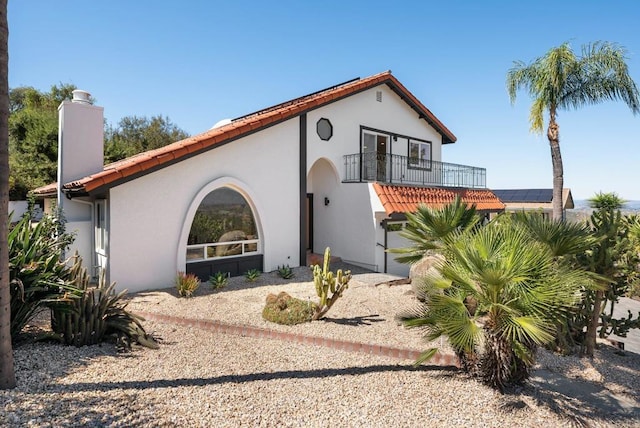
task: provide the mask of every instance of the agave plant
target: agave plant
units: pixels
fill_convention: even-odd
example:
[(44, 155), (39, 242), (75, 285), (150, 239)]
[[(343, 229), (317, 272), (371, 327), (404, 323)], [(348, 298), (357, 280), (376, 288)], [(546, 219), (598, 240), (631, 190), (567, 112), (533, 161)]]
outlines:
[[(507, 221), (497, 221), (477, 229), (453, 233), (445, 243), (446, 260), (438, 267), (438, 273), (425, 278), (422, 288), (425, 301), (416, 308), (400, 316), (406, 326), (424, 328), (429, 342), (445, 335), (466, 369), (473, 370), (478, 360), (477, 370), (487, 384), (500, 389), (527, 378), (534, 359), (536, 347), (551, 342), (554, 338), (557, 323), (579, 299), (579, 287), (586, 275), (580, 270), (571, 269), (568, 264), (557, 264), (548, 247), (531, 237), (530, 232), (521, 225)], [(428, 360), (438, 349), (432, 348), (423, 353), (418, 363)]]
[(26, 215), (11, 228), (8, 237), (11, 305), (11, 336), (15, 339), (25, 326), (42, 307), (60, 305), (69, 301), (68, 295), (78, 292), (71, 281), (72, 276), (67, 264), (61, 258), (61, 252), (70, 240), (70, 235), (57, 233), (56, 219), (46, 216), (37, 224), (32, 223), (30, 215)]

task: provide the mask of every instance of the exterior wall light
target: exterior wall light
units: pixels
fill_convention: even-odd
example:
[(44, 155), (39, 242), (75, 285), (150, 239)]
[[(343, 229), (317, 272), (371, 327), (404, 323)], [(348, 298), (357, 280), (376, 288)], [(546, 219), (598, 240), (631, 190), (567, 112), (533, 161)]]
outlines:
[(324, 197), (324, 205), (327, 206), (330, 204), (330, 201), (328, 197)]

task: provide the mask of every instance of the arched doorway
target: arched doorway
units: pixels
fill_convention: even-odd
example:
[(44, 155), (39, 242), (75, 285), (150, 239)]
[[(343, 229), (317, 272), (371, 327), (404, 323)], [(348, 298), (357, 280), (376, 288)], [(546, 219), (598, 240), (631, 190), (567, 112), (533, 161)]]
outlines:
[(341, 196), (338, 191), (339, 183), (339, 174), (332, 161), (326, 158), (319, 158), (313, 164), (309, 171), (307, 178), (307, 242), (308, 246), (307, 251), (323, 253), (325, 247), (333, 245), (336, 241), (334, 236), (337, 223), (341, 214)]

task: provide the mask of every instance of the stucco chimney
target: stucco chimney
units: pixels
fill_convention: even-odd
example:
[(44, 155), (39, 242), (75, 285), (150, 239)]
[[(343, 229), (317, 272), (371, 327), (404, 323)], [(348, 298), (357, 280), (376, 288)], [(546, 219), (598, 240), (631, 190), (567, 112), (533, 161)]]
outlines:
[[(80, 90), (73, 90), (73, 101), (63, 101), (59, 107), (58, 170), (58, 177), (59, 189), (63, 184), (103, 171), (103, 148), (104, 144), (103, 137), (103, 108), (92, 105), (89, 92)], [(63, 196), (59, 193), (58, 200)]]

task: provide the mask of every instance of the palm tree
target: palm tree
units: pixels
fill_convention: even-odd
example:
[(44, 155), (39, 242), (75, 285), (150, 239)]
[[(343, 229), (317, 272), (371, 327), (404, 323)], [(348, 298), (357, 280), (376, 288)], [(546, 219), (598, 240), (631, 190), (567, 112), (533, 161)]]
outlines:
[(626, 50), (616, 44), (605, 42), (597, 42), (583, 47), (582, 56), (576, 56), (567, 42), (552, 49), (529, 65), (517, 60), (507, 74), (507, 89), (512, 103), (515, 102), (517, 91), (522, 88), (526, 89), (533, 100), (529, 118), (532, 132), (543, 133), (544, 112), (549, 114), (547, 132), (551, 152), (553, 171), (553, 220), (562, 220), (563, 212), (562, 208), (563, 166), (560, 148), (559, 126), (556, 121), (558, 110), (565, 109), (574, 109), (608, 100), (623, 100), (635, 114), (640, 112), (638, 89), (628, 72), (626, 61)]
[(401, 263), (414, 264), (427, 255), (442, 248), (444, 240), (454, 232), (472, 228), (480, 222), (475, 206), (468, 207), (458, 196), (452, 203), (440, 208), (431, 208), (425, 205), (420, 205), (415, 213), (407, 213), (407, 227), (400, 232), (401, 236), (412, 242), (412, 246), (405, 248), (389, 249), (390, 253), (400, 254), (395, 260)]
[(9, 105), (8, 76), (8, 37), (7, 0), (0, 0), (0, 389), (15, 388), (16, 382), (10, 331), (10, 295), (8, 249), (7, 247), (8, 237), (9, 164), (8, 159), (8, 127)]
[[(439, 273), (426, 277), (423, 286), (425, 302), (414, 310), (401, 315), (400, 319), (409, 327), (419, 327), (426, 330), (426, 338), (431, 341), (445, 335), (459, 357), (463, 357), (462, 365), (479, 360), (479, 372), (485, 382), (502, 390), (505, 386), (525, 380), (534, 361), (536, 347), (553, 341), (557, 323), (579, 299), (578, 286), (584, 278), (583, 272), (571, 269), (565, 264), (557, 264), (549, 248), (532, 238), (528, 230), (517, 222), (510, 221), (505, 217), (499, 221), (495, 220), (484, 227), (455, 233), (445, 243), (447, 258), (438, 268)], [(429, 349), (422, 354), (421, 361), (430, 358), (437, 350)]]

